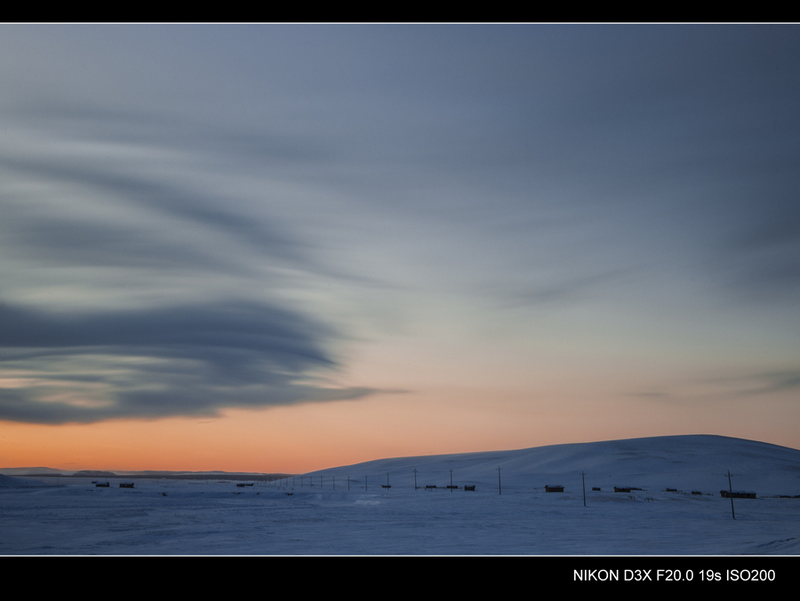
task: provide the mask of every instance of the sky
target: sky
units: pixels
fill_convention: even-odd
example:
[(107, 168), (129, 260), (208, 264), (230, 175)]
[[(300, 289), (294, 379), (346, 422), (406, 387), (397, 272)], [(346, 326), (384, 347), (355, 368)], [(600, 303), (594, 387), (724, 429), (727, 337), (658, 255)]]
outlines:
[(61, 469), (210, 470), (298, 473), (379, 458), (499, 450), (645, 436), (700, 433), (742, 437), (800, 449), (800, 28), (791, 24), (6, 24), (0, 29), (0, 467), (45, 466)]

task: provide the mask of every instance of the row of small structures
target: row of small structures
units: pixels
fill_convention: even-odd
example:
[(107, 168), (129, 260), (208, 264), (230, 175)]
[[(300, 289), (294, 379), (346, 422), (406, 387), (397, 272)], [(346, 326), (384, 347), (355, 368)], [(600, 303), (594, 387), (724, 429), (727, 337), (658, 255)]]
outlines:
[[(720, 493), (723, 498), (756, 498), (756, 493), (748, 491), (729, 491), (721, 490)], [(448, 490), (457, 490), (462, 487), (464, 491), (476, 491), (476, 484), (460, 487), (456, 485), (448, 485), (444, 486), (432, 485), (424, 485), (425, 490), (443, 489)], [(545, 492), (550, 493), (560, 493), (565, 491), (564, 485), (545, 485)], [(643, 489), (636, 487), (622, 487), (614, 486), (614, 493), (629, 493)], [(119, 488), (134, 488), (134, 482), (119, 482)], [(93, 481), (96, 487), (110, 487), (109, 481), (101, 482)], [(255, 483), (236, 483), (236, 487), (253, 487)], [(666, 492), (678, 492), (677, 489), (666, 488)], [(384, 484), (380, 486), (385, 489), (391, 488), (390, 484)], [(601, 487), (593, 487), (592, 490), (597, 492), (601, 491)], [(692, 491), (692, 495), (701, 495), (701, 491)], [(414, 487), (418, 489), (423, 487)]]
[[(432, 484), (421, 486), (414, 485), (415, 490), (421, 489), (428, 490), (453, 490), (476, 491), (476, 484), (466, 484), (462, 486), (454, 485), (451, 477), (451, 484), (443, 486)], [(757, 498), (756, 492), (747, 491), (719, 490), (722, 498), (753, 499)], [(630, 493), (643, 490), (642, 488), (630, 486), (613, 486), (614, 493)], [(547, 484), (543, 487), (546, 493), (565, 493), (565, 486), (560, 484), (554, 485)], [(110, 488), (110, 483), (106, 481), (93, 481), (96, 487)], [(119, 482), (119, 488), (134, 488), (134, 482)], [(254, 487), (254, 482), (238, 482), (235, 487)], [(381, 484), (382, 489), (391, 489), (387, 475), (386, 484)], [(281, 480), (285, 482), (288, 478), (279, 478), (271, 481), (279, 485)], [(680, 492), (676, 488), (666, 488), (665, 492)], [(701, 491), (692, 490), (691, 495), (704, 495)], [(592, 492), (601, 492), (601, 487), (592, 487)], [(798, 496), (778, 495), (782, 498), (798, 498)], [(347, 477), (348, 490), (351, 482), (358, 482)], [(309, 475), (309, 486), (314, 486)], [(305, 484), (301, 476), (301, 487)], [(366, 476), (364, 482), (365, 488), (367, 484)]]

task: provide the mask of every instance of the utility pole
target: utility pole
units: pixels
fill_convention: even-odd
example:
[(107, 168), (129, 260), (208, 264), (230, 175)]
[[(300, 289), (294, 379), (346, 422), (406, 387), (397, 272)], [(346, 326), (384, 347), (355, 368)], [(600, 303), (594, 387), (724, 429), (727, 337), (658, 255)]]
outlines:
[(729, 493), (731, 504), (732, 517), (735, 521), (735, 518), (733, 496), (730, 471), (728, 470), (727, 474), (729, 482)]
[(499, 467), (497, 468), (498, 474), (498, 494), (502, 494), (501, 485), (501, 475), (500, 477), (501, 468)]
[(417, 469), (415, 469), (413, 470), (414, 476), (414, 489), (416, 490), (418, 489), (417, 482)]
[(582, 470), (581, 474), (582, 478), (583, 494), (583, 499), (584, 507), (586, 507), (586, 502), (585, 483), (585, 474)]

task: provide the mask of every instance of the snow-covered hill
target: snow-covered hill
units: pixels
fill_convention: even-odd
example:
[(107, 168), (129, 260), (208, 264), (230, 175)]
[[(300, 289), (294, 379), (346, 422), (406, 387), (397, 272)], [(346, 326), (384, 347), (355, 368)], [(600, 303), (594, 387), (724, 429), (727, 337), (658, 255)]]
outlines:
[(800, 450), (755, 441), (712, 435), (683, 435), (544, 446), (519, 450), (385, 459), (319, 471), (306, 475), (312, 482), (332, 478), (372, 481), (376, 488), (385, 483), (406, 487), (413, 486), (415, 476), (418, 486), (449, 486), (452, 469), (453, 485), (461, 486), (465, 484), (513, 490), (528, 490), (558, 484), (572, 490), (589, 489), (613, 490), (614, 486), (658, 490), (673, 489), (714, 493), (729, 488), (728, 471), (731, 475), (730, 484), (734, 490), (756, 491), (758, 495), (800, 495)]

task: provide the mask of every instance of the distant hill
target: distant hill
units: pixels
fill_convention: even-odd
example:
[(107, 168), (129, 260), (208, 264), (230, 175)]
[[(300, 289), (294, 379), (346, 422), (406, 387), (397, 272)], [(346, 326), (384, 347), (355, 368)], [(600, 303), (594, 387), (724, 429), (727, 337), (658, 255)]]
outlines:
[(141, 478), (156, 479), (160, 478), (173, 479), (192, 479), (196, 480), (209, 479), (264, 481), (270, 481), (286, 477), (291, 474), (279, 473), (263, 473), (229, 472), (218, 471), (198, 472), (157, 471), (156, 470), (134, 471), (80, 470), (72, 472), (66, 472), (51, 468), (43, 467), (32, 467), (28, 468), (0, 468), (0, 474), (13, 477), (67, 477), (90, 478)]
[(225, 480), (271, 481), (286, 477), (289, 474), (277, 473), (261, 473), (223, 472), (219, 471), (205, 472), (181, 472), (159, 471), (140, 471), (138, 472), (126, 472), (126, 476), (132, 477), (149, 478), (186, 479), (197, 480), (202, 479)]
[(115, 473), (110, 471), (90, 470), (81, 470), (73, 473), (72, 476), (76, 477), (97, 478), (111, 478), (120, 477)]
[(65, 474), (61, 470), (45, 467), (22, 467), (18, 468), (0, 468), (0, 474), (8, 476), (64, 476)]

